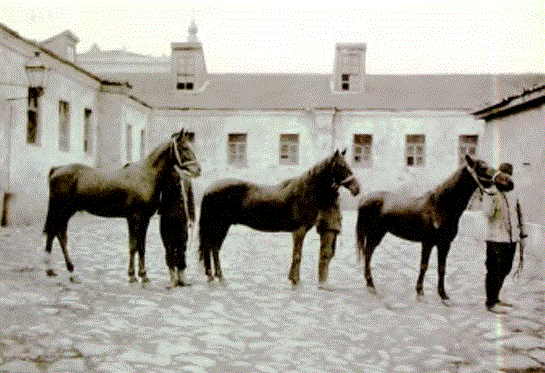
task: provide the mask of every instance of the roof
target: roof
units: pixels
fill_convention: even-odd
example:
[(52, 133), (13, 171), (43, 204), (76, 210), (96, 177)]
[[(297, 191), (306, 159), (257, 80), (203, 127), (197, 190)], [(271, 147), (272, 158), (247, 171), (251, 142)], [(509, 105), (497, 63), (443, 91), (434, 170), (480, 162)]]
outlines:
[(246, 74), (242, 73), (208, 74), (204, 89), (197, 91), (175, 91), (174, 86), (174, 77), (169, 73), (147, 73), (125, 72), (99, 74), (108, 80), (127, 81), (133, 88), (132, 94), (153, 107), (165, 109), (218, 109), (275, 110), (335, 108), (342, 110), (458, 110), (471, 111), (492, 103), (536, 84), (545, 84), (545, 74), (503, 74), (499, 75), (483, 74), (470, 75), (460, 74), (412, 75), (377, 75), (369, 74), (364, 77), (364, 89), (358, 93), (331, 92), (331, 74)]
[(501, 101), (473, 112), (474, 115), (482, 119), (490, 119), (495, 117), (499, 117), (511, 114), (511, 113), (523, 110), (530, 107), (536, 107), (545, 104), (545, 84), (536, 86), (531, 89), (526, 89), (516, 95), (506, 97)]

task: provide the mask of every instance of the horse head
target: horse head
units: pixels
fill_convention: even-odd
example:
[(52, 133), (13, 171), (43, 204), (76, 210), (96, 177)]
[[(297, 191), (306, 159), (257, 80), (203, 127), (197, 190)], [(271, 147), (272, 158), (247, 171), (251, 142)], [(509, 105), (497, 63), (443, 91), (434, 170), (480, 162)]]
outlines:
[(179, 168), (188, 172), (192, 177), (196, 177), (200, 176), (201, 170), (201, 166), (195, 154), (188, 141), (186, 132), (183, 127), (180, 132), (172, 134), (171, 148), (174, 155), (176, 164)]
[(346, 153), (346, 148), (341, 152), (336, 150), (331, 159), (331, 172), (333, 179), (333, 184), (342, 186), (346, 188), (350, 191), (353, 196), (359, 195), (360, 187), (359, 183), (346, 161), (344, 157)]
[(509, 175), (488, 165), (485, 161), (473, 158), (469, 155), (465, 154), (466, 168), (473, 178), (483, 193), (485, 189), (489, 188), (493, 185), (504, 191), (511, 191), (514, 187), (514, 183)]

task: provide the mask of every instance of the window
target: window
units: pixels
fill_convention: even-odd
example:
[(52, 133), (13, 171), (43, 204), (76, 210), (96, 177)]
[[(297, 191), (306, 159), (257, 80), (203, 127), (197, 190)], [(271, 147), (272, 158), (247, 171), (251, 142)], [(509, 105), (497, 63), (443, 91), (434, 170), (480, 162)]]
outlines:
[(342, 55), (341, 65), (340, 68), (342, 72), (341, 77), (341, 90), (348, 91), (352, 90), (359, 85), (360, 67), (360, 63), (361, 59), (359, 54), (355, 53), (347, 52)]
[(280, 158), (279, 163), (282, 165), (299, 165), (299, 134), (280, 134)]
[(132, 162), (132, 126), (131, 124), (127, 124), (126, 129), (126, 161), (128, 162)]
[(67, 52), (67, 59), (72, 62), (76, 61), (75, 60), (75, 50), (74, 46), (68, 46), (66, 50)]
[(143, 128), (140, 132), (140, 159), (144, 158), (146, 154), (145, 151), (145, 131)]
[(238, 167), (244, 167), (247, 165), (246, 154), (247, 139), (247, 135), (243, 133), (234, 133), (228, 135), (228, 164)]
[(406, 166), (425, 166), (425, 136), (420, 134), (414, 134), (412, 135), (406, 135), (406, 149), (405, 154)]
[(368, 168), (372, 167), (372, 135), (368, 134), (354, 134), (353, 153), (353, 162), (354, 166), (364, 168)]
[(459, 163), (460, 165), (464, 164), (465, 160), (465, 154), (468, 154), (472, 156), (476, 156), (478, 147), (478, 135), (459, 135), (459, 144), (458, 151)]
[(28, 93), (28, 100), (27, 123), (27, 143), (37, 145), (39, 145), (40, 136), (39, 119), (39, 90), (36, 88), (29, 88)]
[(181, 57), (179, 61), (179, 65), (177, 87), (178, 90), (194, 90), (194, 83), (193, 83), (195, 72), (195, 55), (186, 55)]
[(87, 108), (84, 111), (84, 130), (83, 149), (84, 153), (88, 154), (92, 154), (93, 142), (92, 123), (91, 118), (92, 120), (92, 110)]
[(59, 103), (59, 150), (66, 152), (70, 151), (70, 118), (69, 103), (61, 100)]

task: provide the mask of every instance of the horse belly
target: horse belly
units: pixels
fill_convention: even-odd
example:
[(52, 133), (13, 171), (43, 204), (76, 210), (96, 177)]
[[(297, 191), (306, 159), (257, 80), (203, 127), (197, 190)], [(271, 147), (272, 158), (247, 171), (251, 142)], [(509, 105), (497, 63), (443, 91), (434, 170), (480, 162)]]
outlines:
[(401, 238), (415, 242), (419, 242), (431, 238), (434, 234), (434, 230), (420, 218), (416, 216), (410, 216), (402, 219), (386, 219), (387, 224), (386, 225), (387, 231)]

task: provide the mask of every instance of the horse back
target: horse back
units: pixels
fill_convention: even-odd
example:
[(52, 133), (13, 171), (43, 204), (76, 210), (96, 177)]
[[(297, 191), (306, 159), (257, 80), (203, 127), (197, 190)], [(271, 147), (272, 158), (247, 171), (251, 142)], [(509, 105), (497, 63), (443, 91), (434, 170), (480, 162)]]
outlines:
[(201, 222), (205, 224), (207, 219), (212, 219), (218, 224), (218, 220), (227, 225), (236, 224), (242, 224), (258, 230), (271, 232), (282, 231), (291, 232), (303, 225), (313, 226), (318, 211), (313, 212), (312, 209), (306, 209), (301, 207), (296, 196), (292, 192), (290, 185), (283, 182), (277, 185), (262, 185), (235, 179), (223, 179), (209, 186), (204, 193), (201, 208)]

